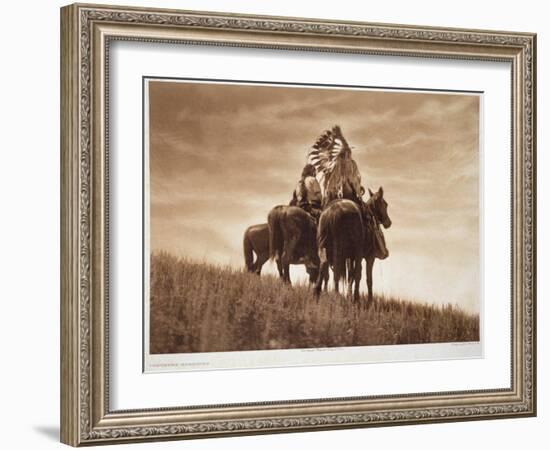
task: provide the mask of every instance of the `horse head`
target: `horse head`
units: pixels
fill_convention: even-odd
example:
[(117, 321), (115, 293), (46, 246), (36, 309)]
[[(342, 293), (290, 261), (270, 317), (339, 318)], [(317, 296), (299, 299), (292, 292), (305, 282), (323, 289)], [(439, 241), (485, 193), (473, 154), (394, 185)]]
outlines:
[(387, 211), (388, 205), (383, 196), (383, 188), (380, 186), (378, 191), (374, 193), (369, 189), (369, 193), (370, 197), (366, 203), (367, 208), (370, 209), (380, 224), (381, 223), (386, 230), (391, 227), (392, 222), (389, 216)]

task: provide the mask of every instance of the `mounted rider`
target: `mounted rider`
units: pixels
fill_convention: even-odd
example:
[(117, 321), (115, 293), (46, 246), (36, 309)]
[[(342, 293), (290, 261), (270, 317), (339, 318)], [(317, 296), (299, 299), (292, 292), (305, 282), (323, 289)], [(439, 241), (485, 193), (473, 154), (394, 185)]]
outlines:
[(316, 178), (316, 170), (314, 166), (310, 164), (306, 164), (302, 171), (301, 177), (296, 186), (293, 195), (290, 205), (300, 207), (313, 216), (316, 221), (320, 216), (323, 198), (320, 185)]
[(361, 177), (356, 163), (353, 159), (351, 149), (349, 145), (344, 137), (340, 127), (337, 125), (331, 129), (324, 132), (317, 140), (310, 150), (308, 156), (308, 160), (317, 170), (323, 189), (323, 207), (335, 199), (348, 199), (360, 204), (361, 202)]
[[(369, 200), (363, 201), (365, 190), (361, 183), (361, 176), (357, 165), (352, 156), (352, 151), (339, 126), (335, 125), (330, 129), (325, 131), (317, 140), (308, 153), (308, 160), (315, 168), (322, 188), (323, 198), (322, 205), (324, 209), (330, 202), (339, 199), (348, 199), (359, 205), (362, 212), (365, 225), (375, 240), (374, 244), (380, 255), (387, 254), (384, 236), (378, 218), (373, 212)], [(370, 198), (375, 195), (369, 190)]]

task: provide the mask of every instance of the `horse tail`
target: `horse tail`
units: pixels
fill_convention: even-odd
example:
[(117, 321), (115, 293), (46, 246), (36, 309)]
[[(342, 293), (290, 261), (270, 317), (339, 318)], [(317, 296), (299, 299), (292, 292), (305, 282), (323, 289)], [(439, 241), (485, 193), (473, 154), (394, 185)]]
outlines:
[(342, 233), (334, 233), (333, 242), (333, 267), (335, 274), (335, 278), (345, 278), (346, 272), (346, 261), (344, 249), (345, 249), (345, 239)]
[(327, 249), (327, 242), (329, 242), (330, 237), (330, 233), (329, 220), (322, 216), (320, 217), (317, 235), (317, 245), (319, 250), (323, 248)]
[(253, 246), (249, 237), (250, 227), (244, 232), (243, 243), (243, 249), (246, 269), (250, 272), (253, 272), (254, 268), (253, 267)]
[(282, 254), (283, 246), (283, 235), (281, 227), (281, 214), (280, 209), (276, 207), (269, 212), (268, 218), (269, 240), (269, 250), (270, 258), (273, 259)]

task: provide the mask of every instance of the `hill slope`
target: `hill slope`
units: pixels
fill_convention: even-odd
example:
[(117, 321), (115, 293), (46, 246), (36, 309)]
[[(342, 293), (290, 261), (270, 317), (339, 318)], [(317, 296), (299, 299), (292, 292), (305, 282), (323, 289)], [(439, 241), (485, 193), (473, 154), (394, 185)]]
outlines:
[(287, 286), (273, 276), (258, 276), (233, 269), (179, 259), (165, 253), (151, 255), (151, 268), (150, 349), (152, 354), (302, 348), (475, 341), (479, 341), (479, 316), (468, 314), (453, 306), (440, 307), (392, 299), (376, 297), (368, 310), (351, 304), (349, 300), (333, 292), (322, 294), (318, 303), (308, 286)]

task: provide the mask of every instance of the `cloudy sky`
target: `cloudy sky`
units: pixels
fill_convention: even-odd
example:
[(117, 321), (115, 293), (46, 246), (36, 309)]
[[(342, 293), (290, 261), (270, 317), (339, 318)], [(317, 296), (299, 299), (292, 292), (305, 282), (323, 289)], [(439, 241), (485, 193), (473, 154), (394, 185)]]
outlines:
[[(269, 210), (275, 205), (288, 203), (306, 160), (307, 151), (324, 129), (339, 123), (353, 151), (365, 185), (373, 189), (383, 186), (393, 225), (385, 234), (391, 257), (374, 265), (374, 291), (432, 304), (456, 303), (476, 313), (479, 309), (479, 97), (475, 95), (256, 85), (149, 81), (150, 217), (150, 245), (152, 250), (166, 250), (176, 254), (214, 263), (243, 267), (242, 235), (248, 225), (265, 222)], [(293, 270), (295, 280), (303, 275), (300, 267)]]

